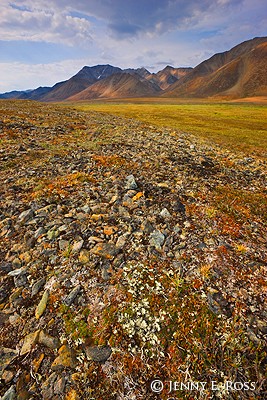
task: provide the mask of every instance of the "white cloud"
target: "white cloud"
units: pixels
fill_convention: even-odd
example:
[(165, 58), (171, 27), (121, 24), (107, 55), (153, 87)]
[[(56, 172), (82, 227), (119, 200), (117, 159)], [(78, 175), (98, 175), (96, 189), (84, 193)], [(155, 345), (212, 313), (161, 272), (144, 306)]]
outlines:
[(39, 87), (40, 85), (45, 86), (53, 86), (56, 82), (68, 79), (77, 72), (82, 66), (86, 64), (85, 60), (66, 60), (58, 63), (42, 64), (34, 64), (34, 65), (16, 62), (14, 63), (0, 63), (0, 93), (12, 90), (20, 90), (33, 89)]
[(92, 30), (90, 22), (84, 18), (80, 18), (69, 15), (64, 11), (61, 11), (56, 8), (49, 9), (46, 7), (42, 9), (30, 6), (30, 2), (25, 2), (25, 7), (19, 8), (9, 3), (5, 1), (0, 6), (0, 34), (1, 40), (5, 40), (9, 41), (14, 40), (41, 41), (55, 43), (63, 43), (69, 45), (76, 45), (82, 43), (87, 43), (92, 40), (91, 35)]

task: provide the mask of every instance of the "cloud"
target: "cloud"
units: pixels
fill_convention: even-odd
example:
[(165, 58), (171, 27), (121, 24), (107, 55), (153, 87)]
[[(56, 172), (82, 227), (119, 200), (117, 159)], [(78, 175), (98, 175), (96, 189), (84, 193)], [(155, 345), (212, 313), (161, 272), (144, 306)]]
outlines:
[[(87, 17), (93, 16), (103, 22), (103, 28), (109, 30), (110, 35), (117, 39), (133, 38), (141, 34), (159, 35), (175, 29), (186, 29), (205, 24), (209, 17), (211, 22), (213, 14), (223, 16), (226, 20), (230, 11), (240, 4), (244, 0), (201, 0), (152, 0), (75, 0), (52, 0), (48, 2), (43, 0), (14, 0), (13, 4), (6, 0), (2, 0), (1, 4), (0, 31), (2, 39), (12, 40), (25, 38), (29, 40), (40, 40), (40, 36), (45, 41), (63, 41), (71, 43), (82, 41), (91, 37), (93, 27), (91, 25)], [(72, 11), (80, 13), (80, 17), (72, 17)]]
[[(81, 59), (82, 60), (66, 60), (61, 62), (42, 64), (32, 64), (16, 62), (14, 63), (0, 63), (0, 93), (12, 90), (23, 90), (36, 88), (40, 86), (53, 86), (56, 82), (68, 79), (77, 72), (77, 66), (81, 66), (85, 65), (86, 61)], [(6, 75), (9, 79), (5, 79)], [(41, 84), (39, 83), (41, 78)]]
[(80, 18), (69, 15), (65, 10), (61, 11), (56, 8), (38, 7), (38, 0), (33, 7), (30, 1), (10, 3), (4, 0), (0, 6), (0, 32), (1, 40), (8, 40), (6, 41), (19, 40), (58, 43), (63, 43), (69, 45), (76, 45), (83, 42), (87, 43), (92, 40), (91, 35), (91, 25), (89, 21), (84, 18)]
[(266, 0), (256, 0), (252, 2), (248, 0), (124, 0), (52, 0), (48, 2), (44, 0), (14, 0), (12, 4), (7, 0), (1, 0), (0, 9), (0, 36), (2, 40), (17, 40), (40, 41), (58, 43), (63, 43), (67, 45), (88, 48), (93, 41), (109, 40), (113, 37), (116, 41), (131, 40), (138, 40), (142, 38), (156, 39), (169, 32), (185, 32), (194, 30), (199, 32), (215, 30), (221, 32), (228, 29), (230, 25), (234, 25), (237, 35), (240, 26), (246, 26), (247, 31), (255, 31), (255, 27), (263, 27), (266, 20)]

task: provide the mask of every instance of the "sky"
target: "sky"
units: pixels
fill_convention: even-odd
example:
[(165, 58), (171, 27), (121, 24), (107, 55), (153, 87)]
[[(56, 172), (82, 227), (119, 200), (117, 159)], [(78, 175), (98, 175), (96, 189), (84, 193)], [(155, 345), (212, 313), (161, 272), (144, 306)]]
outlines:
[(85, 65), (109, 64), (123, 68), (132, 68), (145, 67), (151, 72), (156, 72), (168, 65), (179, 67), (195, 66), (216, 53), (228, 50), (239, 43), (257, 36), (267, 36), (267, 4), (265, 0), (115, 0), (0, 0), (0, 93), (13, 90), (33, 89), (42, 86), (52, 86), (57, 82), (68, 79), (79, 71)]

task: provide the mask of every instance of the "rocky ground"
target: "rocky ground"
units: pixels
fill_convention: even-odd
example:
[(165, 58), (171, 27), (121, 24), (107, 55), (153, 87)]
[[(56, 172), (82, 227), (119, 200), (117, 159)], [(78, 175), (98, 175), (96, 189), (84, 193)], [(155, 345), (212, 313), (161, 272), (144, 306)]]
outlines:
[[(66, 107), (19, 101), (0, 101), (0, 160), (1, 164), (0, 209), (0, 320), (1, 324), (0, 393), (3, 399), (117, 399), (169, 399), (167, 382), (207, 382), (204, 389), (180, 390), (170, 393), (174, 399), (266, 399), (267, 329), (266, 294), (266, 161), (249, 155), (235, 154), (208, 142), (201, 141), (190, 134), (96, 113), (82, 113)], [(163, 382), (163, 391), (152, 391), (151, 382), (157, 378)], [(227, 381), (241, 384), (225, 387)]]

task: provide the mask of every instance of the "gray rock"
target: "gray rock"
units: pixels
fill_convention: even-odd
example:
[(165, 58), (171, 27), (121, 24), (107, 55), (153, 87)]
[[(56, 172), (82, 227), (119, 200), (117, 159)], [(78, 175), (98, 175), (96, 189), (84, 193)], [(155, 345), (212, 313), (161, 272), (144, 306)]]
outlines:
[(60, 376), (54, 384), (54, 392), (56, 395), (60, 395), (63, 394), (66, 384), (66, 380), (64, 376)]
[(121, 235), (118, 239), (116, 243), (116, 247), (119, 249), (122, 249), (125, 245), (128, 239), (130, 234), (128, 233), (124, 233), (126, 234)]
[(99, 243), (90, 251), (94, 254), (102, 257), (107, 259), (111, 259), (115, 257), (119, 252), (119, 250), (115, 245), (114, 243), (110, 242), (101, 242), (103, 243)]
[(43, 227), (39, 227), (34, 233), (34, 238), (37, 239), (42, 235), (46, 233), (46, 231)]
[(142, 224), (142, 226), (141, 227), (145, 233), (149, 234), (153, 232), (154, 228), (151, 222), (147, 220)]
[(47, 236), (48, 240), (52, 240), (51, 241), (58, 237), (59, 233), (59, 231), (54, 229), (52, 229), (47, 232)]
[(161, 212), (160, 211), (160, 216), (165, 220), (170, 220), (172, 216), (171, 215), (167, 208), (163, 208)]
[(133, 175), (130, 175), (126, 177), (125, 184), (125, 189), (128, 190), (134, 190), (138, 188), (138, 186)]
[(75, 368), (77, 364), (77, 360), (74, 352), (72, 348), (71, 348), (67, 345), (62, 345), (58, 351), (58, 355), (51, 366), (52, 370), (56, 371), (61, 370), (65, 368)]
[(257, 320), (255, 321), (258, 328), (263, 334), (267, 334), (267, 322), (259, 319), (255, 319)]
[(25, 287), (28, 283), (27, 275), (25, 273), (23, 274), (22, 274), (18, 276), (14, 276), (14, 283), (15, 287), (19, 288), (20, 287)]
[(165, 236), (158, 230), (154, 230), (150, 235), (150, 237), (149, 242), (151, 246), (155, 247), (156, 250), (161, 250), (162, 245), (163, 245), (165, 240)]
[(8, 262), (4, 262), (0, 264), (0, 271), (5, 272), (3, 273), (8, 273), (12, 271), (13, 270), (13, 266), (12, 263)]
[(54, 396), (54, 385), (58, 376), (56, 372), (53, 372), (42, 385), (42, 391), (43, 399), (52, 399)]
[(73, 302), (79, 293), (81, 289), (81, 286), (79, 285), (77, 285), (67, 296), (63, 301), (67, 306), (70, 306)]
[(86, 206), (81, 207), (81, 210), (85, 212), (86, 213), (90, 213), (90, 207), (88, 205), (84, 205)]
[(29, 209), (24, 211), (19, 215), (18, 220), (18, 222), (24, 224), (28, 221), (33, 218), (34, 214), (33, 210), (31, 209)]
[(38, 330), (36, 331), (31, 333), (26, 336), (25, 337), (23, 340), (23, 344), (20, 353), (20, 355), (24, 355), (32, 350), (33, 346), (37, 343), (39, 339), (39, 335), (40, 331)]
[(178, 234), (181, 233), (182, 229), (181, 228), (177, 223), (173, 228), (174, 233)]
[(69, 244), (69, 241), (61, 239), (60, 241), (59, 239), (58, 245), (60, 250), (62, 251), (68, 248)]
[(9, 296), (10, 292), (10, 288), (7, 282), (5, 286), (6, 287), (1, 287), (0, 290), (0, 303), (3, 303), (5, 299)]
[(223, 296), (221, 292), (215, 289), (209, 287), (207, 296), (208, 300), (208, 304), (211, 311), (218, 315), (222, 315), (222, 314), (228, 317), (228, 318), (231, 317), (232, 313), (228, 302)]
[(41, 330), (39, 334), (39, 336), (38, 343), (39, 343), (51, 349), (55, 349), (59, 348), (61, 344), (58, 338), (56, 338), (48, 334), (42, 330)]
[(18, 354), (17, 350), (3, 347), (0, 347), (0, 375), (8, 365), (16, 358)]
[(25, 272), (26, 272), (28, 268), (26, 267), (22, 267), (17, 269), (16, 269), (9, 272), (8, 275), (9, 276), (16, 277), (14, 276), (19, 276), (25, 274)]
[(94, 346), (90, 347), (85, 347), (85, 352), (88, 359), (91, 360), (102, 363), (103, 362), (104, 362), (109, 358), (112, 353), (110, 346), (103, 346), (101, 347), (97, 346)]
[(44, 285), (46, 281), (46, 279), (47, 278), (43, 277), (33, 284), (31, 294), (32, 297), (35, 296)]
[(2, 400), (15, 400), (16, 398), (16, 392), (15, 387), (13, 384), (5, 393), (1, 399)]
[(77, 253), (78, 252), (80, 251), (84, 243), (84, 240), (79, 240), (81, 241), (74, 242), (72, 247), (72, 251)]

